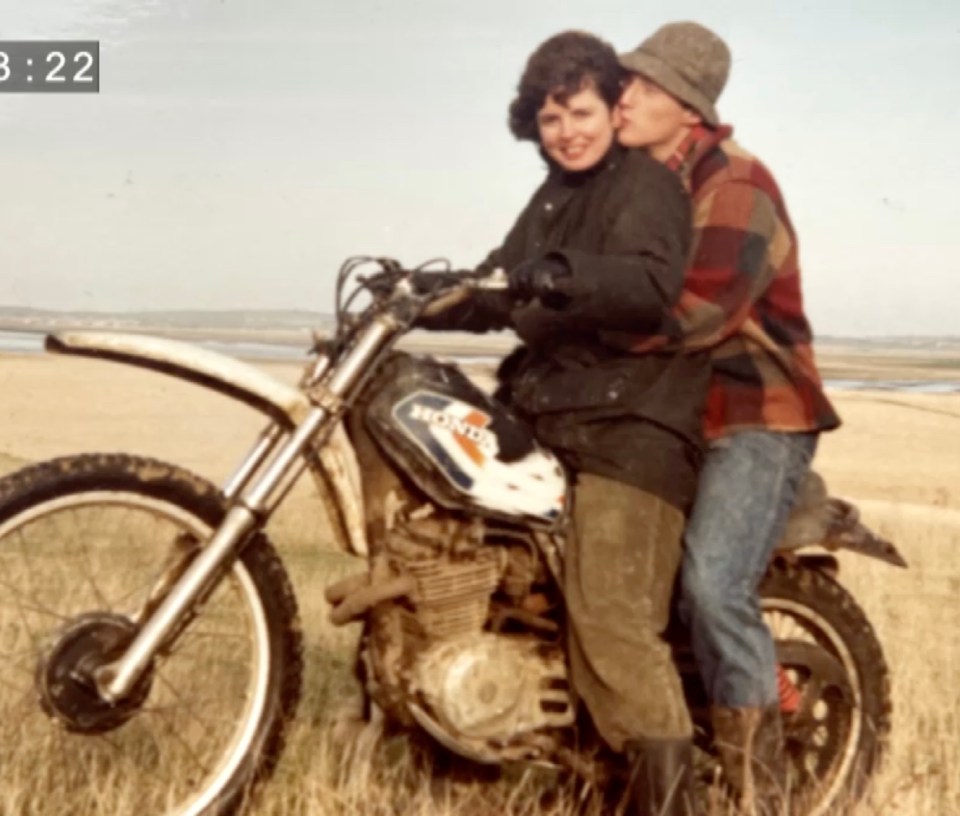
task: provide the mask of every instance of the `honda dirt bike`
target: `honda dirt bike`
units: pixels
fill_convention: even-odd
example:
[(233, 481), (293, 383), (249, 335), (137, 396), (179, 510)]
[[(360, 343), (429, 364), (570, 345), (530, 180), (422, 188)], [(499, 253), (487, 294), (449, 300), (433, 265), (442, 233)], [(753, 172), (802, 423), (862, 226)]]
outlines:
[[(367, 569), (326, 589), (335, 623), (364, 619), (360, 658), (369, 707), (393, 723), (421, 730), (454, 753), (485, 764), (528, 762), (583, 771), (578, 719), (563, 655), (564, 606), (560, 589), (569, 481), (558, 459), (535, 443), (526, 427), (452, 365), (399, 353), (394, 346), (419, 318), (446, 310), (480, 288), (503, 288), (503, 273), (419, 290), (414, 274), (378, 260), (377, 286), (354, 274), (364, 259), (352, 259), (339, 272), (336, 333), (312, 358), (297, 389), (244, 364), (193, 346), (157, 338), (81, 332), (48, 336), (47, 350), (143, 366), (220, 391), (265, 414), (269, 422), (233, 475), (220, 489), (175, 465), (121, 454), (89, 454), (40, 463), (0, 479), (0, 810), (4, 813), (222, 814), (237, 811), (276, 764), (301, 691), (302, 646), (297, 606), (287, 573), (263, 528), (305, 469), (315, 477), (340, 546), (367, 559)], [(784, 723), (795, 783), (810, 815), (857, 796), (875, 767), (890, 726), (889, 676), (880, 646), (863, 612), (836, 580), (837, 562), (826, 550), (847, 548), (903, 564), (895, 550), (858, 523), (854, 508), (825, 496), (801, 514), (763, 582), (763, 607), (778, 644), (782, 678), (793, 701)], [(711, 761), (708, 718), (689, 651), (678, 640), (676, 652), (707, 761)], [(372, 293), (366, 306), (350, 309), (363, 291)], [(798, 550), (816, 543), (819, 554)]]

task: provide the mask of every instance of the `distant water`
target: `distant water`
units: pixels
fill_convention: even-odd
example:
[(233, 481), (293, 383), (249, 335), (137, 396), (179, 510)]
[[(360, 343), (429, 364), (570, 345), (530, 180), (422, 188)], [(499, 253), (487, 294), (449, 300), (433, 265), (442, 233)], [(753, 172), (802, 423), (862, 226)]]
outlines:
[(8, 331), (0, 331), (0, 352), (27, 353), (39, 353), (43, 351), (43, 340), (45, 335), (41, 333), (18, 332)]
[[(960, 393), (960, 382), (948, 381), (829, 379), (824, 382), (828, 388), (842, 391), (879, 390), (903, 393), (930, 394), (949, 394)], [(201, 347), (233, 357), (244, 359), (289, 361), (304, 361), (307, 349), (289, 345), (238, 341), (234, 342), (210, 340), (195, 342)], [(28, 332), (0, 331), (0, 353), (35, 354), (45, 353), (43, 346), (45, 333)], [(499, 358), (486, 355), (462, 355), (447, 357), (450, 361), (478, 365), (495, 365)]]
[(948, 381), (892, 380), (826, 379), (825, 384), (829, 389), (845, 391), (873, 390), (921, 394), (947, 394), (960, 393), (960, 382)]

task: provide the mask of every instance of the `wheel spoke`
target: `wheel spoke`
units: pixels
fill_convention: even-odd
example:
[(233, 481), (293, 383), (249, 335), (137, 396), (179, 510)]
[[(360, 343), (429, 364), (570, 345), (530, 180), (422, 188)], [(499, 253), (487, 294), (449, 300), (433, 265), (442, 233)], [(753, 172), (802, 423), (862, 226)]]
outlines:
[(19, 653), (16, 657), (6, 656), (0, 657), (5, 670), (16, 674), (25, 675), (33, 678), (35, 673), (37, 656), (34, 651)]
[(0, 685), (6, 689), (10, 690), (13, 694), (18, 695), (15, 701), (11, 704), (4, 706), (3, 713), (4, 727), (8, 727), (12, 722), (19, 726), (22, 722), (22, 719), (18, 721), (14, 715), (19, 714), (22, 708), (24, 712), (22, 718), (26, 718), (30, 713), (39, 711), (39, 706), (32, 688), (29, 688), (25, 691), (18, 687), (14, 687), (0, 680)]
[[(48, 606), (37, 602), (27, 603), (21, 600), (15, 589), (1, 579), (0, 580), (0, 588), (10, 589), (16, 594), (16, 598), (15, 602), (6, 602), (0, 601), (0, 609), (7, 608), (16, 608), (21, 615), (25, 611), (34, 612), (49, 617), (55, 618), (62, 622), (68, 621), (71, 617), (60, 613)], [(30, 630), (28, 625), (25, 618), (21, 617), (21, 621), (26, 629)], [(35, 637), (30, 629), (31, 638)]]
[(83, 557), (80, 560), (81, 567), (83, 574), (93, 591), (97, 602), (96, 609), (103, 611), (113, 611), (113, 607), (107, 600), (100, 587), (93, 570), (91, 557), (88, 543), (84, 539), (81, 549)]
[(160, 706), (150, 709), (151, 712), (163, 717), (175, 709), (186, 711), (192, 721), (203, 727), (208, 734), (210, 733), (207, 720), (197, 714), (196, 706), (199, 701), (187, 701), (171, 682), (166, 679), (162, 674), (158, 673), (157, 679), (177, 701), (177, 706)]

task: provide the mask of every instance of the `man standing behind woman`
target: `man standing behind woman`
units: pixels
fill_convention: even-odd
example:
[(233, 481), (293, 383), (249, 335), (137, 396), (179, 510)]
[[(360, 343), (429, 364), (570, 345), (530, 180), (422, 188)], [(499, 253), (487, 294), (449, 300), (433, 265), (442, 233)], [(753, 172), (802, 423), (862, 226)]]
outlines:
[(529, 422), (540, 442), (557, 452), (575, 474), (572, 512), (574, 529), (564, 556), (564, 580), (572, 681), (601, 735), (614, 751), (626, 753), (635, 764), (632, 814), (686, 814), (692, 812), (691, 781), (692, 726), (671, 652), (662, 637), (669, 615), (673, 578), (680, 562), (684, 517), (693, 499), (701, 453), (701, 420), (709, 371), (707, 354), (663, 352), (637, 354), (604, 340), (604, 331), (617, 330), (639, 338), (656, 332), (682, 289), (690, 236), (690, 201), (677, 177), (642, 151), (630, 151), (616, 144), (615, 130), (623, 73), (611, 46), (589, 35), (571, 31), (546, 40), (529, 58), (510, 109), (510, 127), (518, 138), (535, 142), (547, 164), (547, 175), (500, 246), (479, 269), (507, 269), (511, 293), (476, 292), (469, 302), (425, 323), (424, 328), (484, 331), (511, 326), (524, 343), (522, 355), (503, 373), (501, 394)]
[(660, 336), (639, 342), (623, 336), (623, 346), (639, 353), (654, 348), (711, 352), (712, 372), (704, 428), (709, 447), (686, 534), (682, 577), (683, 607), (692, 635), (694, 651), (712, 706), (712, 723), (725, 774), (748, 808), (782, 792), (786, 776), (773, 639), (761, 616), (758, 587), (810, 465), (820, 432), (836, 428), (840, 421), (825, 395), (814, 360), (811, 331), (803, 309), (796, 237), (782, 196), (769, 170), (731, 139), (732, 129), (720, 123), (714, 106), (727, 80), (731, 57), (724, 41), (696, 23), (672, 23), (663, 27), (620, 60), (631, 75), (621, 99), (622, 126), (618, 134), (621, 145), (642, 148), (677, 174), (692, 195), (694, 235), (684, 289)]

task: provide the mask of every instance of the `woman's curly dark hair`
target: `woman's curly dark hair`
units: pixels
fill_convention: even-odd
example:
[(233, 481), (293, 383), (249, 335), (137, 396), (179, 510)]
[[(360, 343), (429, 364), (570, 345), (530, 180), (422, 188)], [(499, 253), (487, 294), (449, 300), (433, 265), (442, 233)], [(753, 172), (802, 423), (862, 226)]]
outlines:
[(539, 141), (537, 114), (550, 95), (561, 103), (590, 84), (611, 108), (618, 100), (625, 71), (621, 68), (616, 53), (610, 44), (593, 35), (578, 31), (568, 31), (556, 35), (543, 42), (530, 56), (518, 85), (518, 94), (509, 106), (509, 124), (511, 132), (520, 140)]

